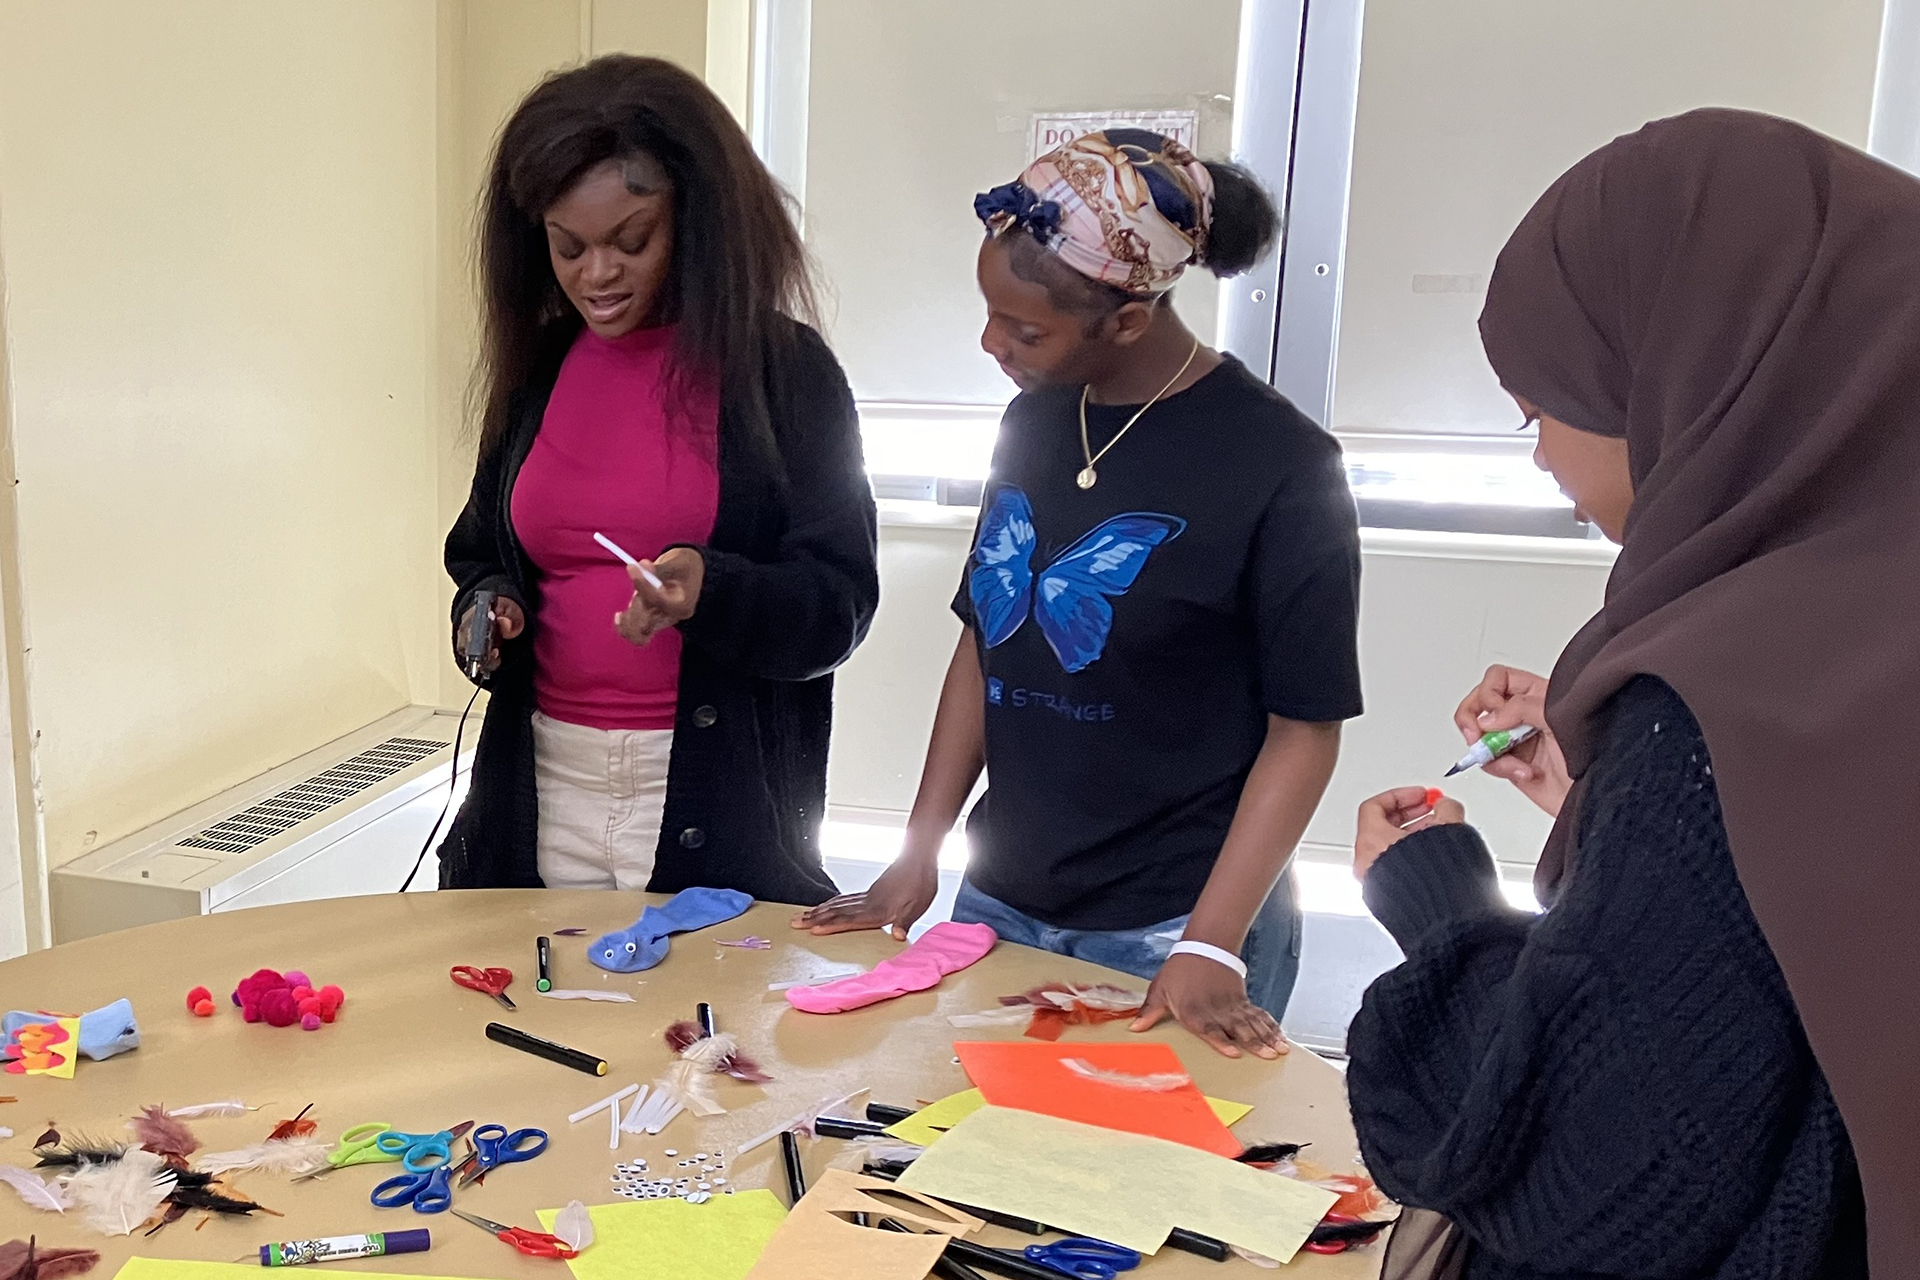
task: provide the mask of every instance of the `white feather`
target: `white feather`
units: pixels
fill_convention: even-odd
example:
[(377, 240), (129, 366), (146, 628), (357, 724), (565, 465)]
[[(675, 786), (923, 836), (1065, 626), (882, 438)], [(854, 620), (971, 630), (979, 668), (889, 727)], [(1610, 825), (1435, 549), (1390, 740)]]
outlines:
[(666, 1076), (656, 1083), (656, 1091), (663, 1090), (678, 1104), (698, 1117), (708, 1117), (725, 1113), (725, 1109), (713, 1094), (710, 1073), (697, 1062), (683, 1059), (672, 1066)]
[(580, 1252), (592, 1244), (595, 1237), (594, 1229), (590, 1213), (580, 1201), (573, 1200), (557, 1214), (551, 1231), (573, 1251)]
[(12, 1186), (29, 1207), (63, 1213), (69, 1204), (63, 1189), (56, 1185), (50, 1185), (37, 1175), (27, 1170), (13, 1166), (0, 1166), (0, 1181)]
[(205, 1118), (223, 1118), (244, 1116), (259, 1108), (250, 1108), (241, 1100), (236, 1098), (221, 1101), (171, 1109), (166, 1112), (170, 1117), (178, 1119)]
[(257, 1170), (294, 1176), (312, 1172), (325, 1166), (332, 1144), (312, 1136), (300, 1136), (267, 1141), (236, 1150), (201, 1155), (194, 1165), (201, 1172), (219, 1174), (243, 1170)]
[(683, 1049), (680, 1056), (687, 1061), (693, 1062), (710, 1072), (722, 1071), (722, 1064), (737, 1053), (737, 1042), (732, 1035), (723, 1032), (696, 1040)]
[(127, 1235), (146, 1221), (175, 1187), (175, 1173), (165, 1166), (161, 1156), (139, 1149), (130, 1150), (119, 1160), (103, 1165), (85, 1165), (64, 1180), (71, 1205), (85, 1211), (87, 1224), (108, 1235)]
[(547, 998), (566, 1000), (580, 1000), (614, 1002), (635, 1002), (635, 997), (625, 992), (593, 989), (555, 989), (539, 993)]

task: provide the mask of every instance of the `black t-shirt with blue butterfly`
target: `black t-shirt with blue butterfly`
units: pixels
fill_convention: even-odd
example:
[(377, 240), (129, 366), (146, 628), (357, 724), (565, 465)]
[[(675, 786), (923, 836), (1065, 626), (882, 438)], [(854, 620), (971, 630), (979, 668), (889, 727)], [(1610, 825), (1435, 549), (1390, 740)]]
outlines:
[[(1337, 443), (1275, 391), (1229, 357), (1191, 388), (1152, 407), (1099, 464), (1097, 485), (1082, 491), (1077, 387), (1021, 395), (1004, 416), (971, 557), (953, 608), (976, 635), (985, 682), (988, 791), (970, 815), (971, 879), (982, 892), (1058, 928), (1132, 930), (1190, 913), (1214, 865), (1271, 714), (1300, 721), (1339, 722), (1362, 712), (1356, 643), (1360, 551), (1356, 514)], [(1089, 434), (1097, 453), (1138, 407), (1088, 406)]]

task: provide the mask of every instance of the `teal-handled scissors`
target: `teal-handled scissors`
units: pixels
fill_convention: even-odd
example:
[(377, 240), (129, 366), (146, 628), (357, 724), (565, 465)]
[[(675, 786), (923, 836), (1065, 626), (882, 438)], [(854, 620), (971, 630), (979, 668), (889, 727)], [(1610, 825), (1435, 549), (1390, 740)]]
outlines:
[(1140, 1265), (1143, 1257), (1139, 1252), (1111, 1243), (1084, 1237), (1069, 1237), (1058, 1241), (1027, 1246), (1023, 1252), (1027, 1259), (1041, 1266), (1077, 1280), (1113, 1280), (1120, 1272), (1132, 1270)]
[(460, 1181), (460, 1186), (470, 1185), (498, 1166), (529, 1160), (543, 1153), (549, 1144), (549, 1136), (545, 1130), (526, 1128), (510, 1132), (501, 1124), (485, 1124), (473, 1130), (471, 1140), (474, 1150), (474, 1165)]
[(453, 1177), (468, 1167), (477, 1156), (471, 1152), (457, 1163), (443, 1163), (422, 1172), (404, 1173), (388, 1179), (376, 1186), (370, 1198), (375, 1207), (396, 1208), (409, 1204), (419, 1213), (440, 1213), (450, 1208), (453, 1197)]
[(468, 1120), (451, 1129), (429, 1134), (417, 1134), (388, 1130), (373, 1140), (378, 1151), (389, 1158), (399, 1158), (408, 1173), (421, 1174), (448, 1165), (453, 1159), (451, 1143), (472, 1129), (474, 1121)]

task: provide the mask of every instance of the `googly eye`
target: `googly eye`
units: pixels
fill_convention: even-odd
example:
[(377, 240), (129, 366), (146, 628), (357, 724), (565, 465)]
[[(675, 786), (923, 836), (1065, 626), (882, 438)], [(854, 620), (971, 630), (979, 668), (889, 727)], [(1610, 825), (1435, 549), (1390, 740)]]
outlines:
[(633, 954), (637, 953), (637, 943), (630, 941), (626, 945), (626, 950), (629, 954)]
[(610, 947), (604, 954), (605, 959), (613, 960), (616, 956), (616, 951)]

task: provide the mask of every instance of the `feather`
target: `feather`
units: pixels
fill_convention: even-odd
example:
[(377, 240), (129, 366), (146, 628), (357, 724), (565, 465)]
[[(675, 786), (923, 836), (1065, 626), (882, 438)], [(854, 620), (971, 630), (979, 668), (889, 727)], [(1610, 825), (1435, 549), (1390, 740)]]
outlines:
[(12, 1186), (29, 1207), (63, 1213), (68, 1206), (68, 1201), (63, 1189), (56, 1185), (50, 1185), (39, 1176), (27, 1170), (12, 1166), (0, 1166), (0, 1181)]
[(97, 1141), (84, 1137), (79, 1137), (55, 1146), (37, 1145), (35, 1149), (37, 1167), (77, 1168), (87, 1165), (96, 1166), (110, 1164), (121, 1159), (129, 1149), (126, 1143)]
[(1063, 1067), (1086, 1080), (1119, 1088), (1142, 1092), (1168, 1092), (1192, 1085), (1191, 1077), (1182, 1072), (1154, 1073), (1140, 1074), (1099, 1068), (1084, 1059), (1071, 1058), (1060, 1060)]
[(552, 936), (580, 936), (585, 934), (586, 929), (581, 927), (571, 927), (554, 930)]
[(208, 1118), (227, 1118), (243, 1116), (261, 1108), (248, 1106), (241, 1100), (236, 1098), (222, 1101), (169, 1109), (166, 1114), (175, 1119)]
[(92, 1269), (99, 1262), (99, 1254), (93, 1250), (71, 1249), (38, 1250), (36, 1238), (30, 1237), (26, 1242), (15, 1240), (0, 1244), (0, 1280), (57, 1280), (82, 1274)]
[(697, 1024), (684, 1021), (671, 1025), (666, 1033), (667, 1045), (684, 1060), (695, 1062), (709, 1072), (728, 1075), (748, 1083), (766, 1083), (772, 1079), (751, 1059), (739, 1051), (737, 1042), (730, 1034), (722, 1033), (709, 1037), (702, 1036)]
[(35, 1147), (56, 1146), (63, 1140), (58, 1130), (49, 1121), (49, 1128), (35, 1142)]
[(655, 1085), (655, 1095), (665, 1093), (675, 1104), (701, 1118), (725, 1113), (725, 1109), (713, 1095), (709, 1074), (693, 1062), (682, 1060), (675, 1063)]
[(1248, 1164), (1273, 1164), (1294, 1158), (1305, 1144), (1277, 1143), (1251, 1146), (1235, 1157), (1236, 1161)]
[(269, 1141), (277, 1141), (298, 1136), (306, 1136), (316, 1132), (317, 1122), (305, 1119), (306, 1114), (314, 1105), (310, 1102), (292, 1119), (280, 1122), (269, 1135)]
[(15, 1136), (13, 1130), (5, 1126), (0, 1126), (0, 1140), (10, 1139)]
[(246, 1215), (256, 1211), (267, 1211), (258, 1203), (209, 1188), (176, 1188), (168, 1198), (173, 1205), (188, 1210), (203, 1210), (217, 1213)]
[(220, 1174), (245, 1170), (255, 1170), (294, 1176), (314, 1171), (325, 1166), (332, 1144), (311, 1136), (265, 1141), (237, 1150), (202, 1155), (194, 1164), (201, 1173)]
[(184, 1206), (176, 1204), (170, 1197), (143, 1226), (147, 1228), (142, 1235), (151, 1237), (167, 1226), (182, 1219), (188, 1211)]
[(573, 1200), (556, 1215), (551, 1232), (577, 1254), (593, 1243), (595, 1236), (591, 1215), (581, 1201)]
[(134, 1132), (143, 1148), (154, 1153), (183, 1160), (199, 1149), (200, 1143), (184, 1123), (172, 1117), (160, 1106), (143, 1107), (142, 1114), (130, 1120), (127, 1127)]
[(553, 989), (538, 993), (547, 998), (566, 1000), (580, 1000), (610, 1002), (635, 1002), (635, 997), (628, 993), (595, 989)]
[(1337, 1243), (1359, 1243), (1368, 1241), (1398, 1221), (1397, 1217), (1392, 1219), (1343, 1222), (1323, 1222), (1313, 1228), (1307, 1241), (1314, 1244)]
[(66, 1178), (66, 1190), (74, 1207), (84, 1210), (88, 1224), (108, 1235), (128, 1235), (146, 1220), (176, 1187), (175, 1174), (157, 1154), (135, 1149), (109, 1164), (85, 1164)]

